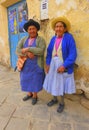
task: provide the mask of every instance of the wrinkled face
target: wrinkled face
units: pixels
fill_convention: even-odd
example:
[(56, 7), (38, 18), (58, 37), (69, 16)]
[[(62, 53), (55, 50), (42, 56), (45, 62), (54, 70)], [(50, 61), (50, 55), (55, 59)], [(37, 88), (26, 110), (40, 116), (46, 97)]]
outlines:
[(32, 25), (33, 26), (29, 26), (27, 32), (29, 33), (30, 37), (31, 38), (35, 38), (37, 35), (37, 28), (36, 27)]
[(66, 27), (63, 26), (65, 25), (61, 22), (57, 22), (54, 29), (55, 30), (55, 34), (60, 37), (64, 35), (63, 34), (67, 31)]

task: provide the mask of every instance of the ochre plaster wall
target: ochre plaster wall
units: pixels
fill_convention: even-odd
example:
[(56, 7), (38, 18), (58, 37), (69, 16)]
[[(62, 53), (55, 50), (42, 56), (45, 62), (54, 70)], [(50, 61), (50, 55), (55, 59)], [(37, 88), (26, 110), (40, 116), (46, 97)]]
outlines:
[[(80, 89), (84, 90), (85, 93), (89, 93), (89, 0), (49, 0), (48, 7), (48, 13), (49, 19), (44, 21), (40, 21), (40, 4), (41, 0), (27, 0), (29, 16), (29, 18), (33, 18), (36, 20), (38, 20), (41, 26), (41, 29), (39, 33), (41, 35), (45, 38), (47, 44), (47, 46), (49, 42), (51, 37), (54, 35), (54, 31), (51, 28), (51, 20), (56, 17), (63, 15), (67, 17), (71, 23), (71, 29), (70, 31), (73, 35), (75, 39), (77, 47), (78, 57), (76, 61), (76, 62), (79, 66), (78, 69), (75, 70), (75, 76), (77, 88)], [(0, 61), (3, 61), (8, 63), (9, 65), (9, 52), (8, 33), (6, 8), (0, 6), (0, 25), (1, 29), (0, 34)]]
[(29, 10), (28, 13), (29, 17), (28, 15), (29, 18), (34, 18), (35, 20), (35, 17), (37, 21), (40, 17), (40, 1), (42, 0), (25, 0), (27, 1), (28, 9)]
[(7, 65), (8, 67), (10, 64), (10, 56), (9, 49), (8, 36), (8, 30), (7, 17), (7, 12), (6, 8), (0, 5), (0, 62)]
[(81, 89), (88, 93), (89, 93), (89, 0), (49, 0), (48, 6), (48, 10), (49, 20), (41, 21), (40, 20), (40, 0), (27, 0), (28, 4), (29, 12), (29, 18), (31, 18), (33, 17), (40, 22), (41, 26), (41, 31), (38, 33), (41, 35), (46, 39), (47, 44), (47, 46), (50, 40), (50, 39), (54, 33), (52, 29), (51, 28), (51, 20), (56, 17), (63, 15), (67, 17), (71, 23), (71, 29), (70, 31), (73, 35), (75, 39), (77, 47), (78, 57), (76, 61), (76, 62), (79, 66), (78, 69), (75, 70), (75, 77), (78, 90), (79, 89)]

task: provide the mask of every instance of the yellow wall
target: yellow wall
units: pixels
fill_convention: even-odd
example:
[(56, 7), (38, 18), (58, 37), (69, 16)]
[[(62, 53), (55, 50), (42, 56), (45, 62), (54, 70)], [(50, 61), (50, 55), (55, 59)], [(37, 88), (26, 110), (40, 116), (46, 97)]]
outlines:
[(29, 17), (28, 15), (29, 18), (34, 18), (35, 19), (36, 18), (38, 20), (40, 16), (40, 0), (26, 0), (28, 5), (28, 7), (29, 13), (28, 11), (29, 15), (28, 13)]
[(5, 7), (7, 7), (11, 5), (16, 3), (17, 2), (22, 1), (20, 0), (0, 0), (0, 4), (1, 4)]
[(7, 8), (5, 8), (17, 2), (22, 1), (20, 0), (13, 0), (15, 1), (11, 0), (1, 0), (0, 3), (0, 62), (5, 65), (10, 66), (10, 54), (9, 41), (8, 26), (8, 21), (7, 12)]
[(85, 92), (89, 92), (89, 1), (87, 0), (49, 0), (48, 9), (49, 20), (41, 21), (40, 20), (40, 0), (27, 0), (29, 12), (29, 18), (31, 18), (33, 17), (40, 22), (41, 26), (41, 29), (39, 33), (41, 35), (46, 39), (47, 44), (49, 43), (50, 39), (54, 33), (52, 29), (51, 28), (51, 20), (56, 17), (63, 15), (67, 17), (71, 23), (71, 29), (70, 31), (73, 35), (75, 39), (77, 47), (78, 54), (78, 58), (77, 58), (76, 62), (79, 66), (79, 68), (75, 70), (75, 76), (77, 87), (78, 88), (84, 90)]
[[(27, 0), (28, 7), (29, 13), (29, 18), (33, 18), (39, 21), (41, 25), (41, 29), (39, 33), (41, 35), (46, 39), (47, 44), (47, 46), (49, 42), (54, 33), (52, 29), (51, 28), (51, 24), (50, 24), (52, 19), (59, 16), (64, 15), (68, 18), (71, 23), (71, 29), (70, 31), (73, 35), (75, 39), (77, 47), (78, 53), (78, 57), (76, 62), (79, 66), (79, 67), (75, 72), (75, 76), (77, 84), (77, 88), (82, 88), (84, 91), (89, 92), (89, 0), (48, 0), (49, 2), (48, 7), (48, 11), (49, 19), (44, 21), (40, 21), (40, 4), (41, 0)], [(0, 26), (2, 31), (0, 31), (0, 61), (3, 59), (4, 62), (8, 62), (9, 64), (9, 49), (8, 36), (7, 17), (6, 10), (4, 7), (0, 6)]]
[(0, 62), (1, 62), (9, 66), (10, 64), (9, 48), (8, 39), (8, 30), (7, 17), (7, 12), (6, 8), (0, 5)]

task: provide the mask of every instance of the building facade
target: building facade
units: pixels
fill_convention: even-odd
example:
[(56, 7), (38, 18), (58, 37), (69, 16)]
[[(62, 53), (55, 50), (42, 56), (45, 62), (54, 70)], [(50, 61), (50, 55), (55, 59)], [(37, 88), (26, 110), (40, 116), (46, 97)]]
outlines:
[(50, 40), (50, 39), (54, 33), (52, 29), (51, 28), (51, 20), (56, 17), (63, 15), (67, 17), (71, 23), (71, 29), (70, 31), (73, 35), (75, 39), (77, 47), (78, 57), (76, 61), (76, 62), (79, 66), (75, 71), (75, 76), (77, 89), (81, 90), (78, 92), (82, 93), (82, 89), (83, 90), (87, 98), (89, 98), (89, 0), (12, 0), (0, 0), (0, 30), (1, 28), (0, 35), (0, 62), (7, 65), (7, 66), (11, 66), (13, 68), (15, 67), (17, 59), (17, 57), (15, 53), (15, 50), (19, 40), (24, 36), (28, 34), (22, 29), (23, 24), (30, 18), (33, 18), (39, 22), (41, 26), (40, 32), (38, 33), (46, 39), (47, 46)]

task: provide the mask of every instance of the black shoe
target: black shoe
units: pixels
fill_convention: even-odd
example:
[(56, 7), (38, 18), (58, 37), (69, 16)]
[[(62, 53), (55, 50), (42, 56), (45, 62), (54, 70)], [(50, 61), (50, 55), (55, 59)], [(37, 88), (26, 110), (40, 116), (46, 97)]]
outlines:
[(51, 101), (46, 104), (49, 106), (49, 107), (54, 105), (55, 104), (59, 103), (58, 102), (58, 100), (51, 100)]
[(64, 109), (64, 104), (59, 104), (59, 106), (57, 110), (57, 112), (61, 113)]
[(32, 105), (35, 105), (37, 102), (37, 98), (32, 98)]
[(33, 95), (29, 96), (30, 95), (26, 95), (23, 99), (23, 101), (26, 101), (32, 98)]

